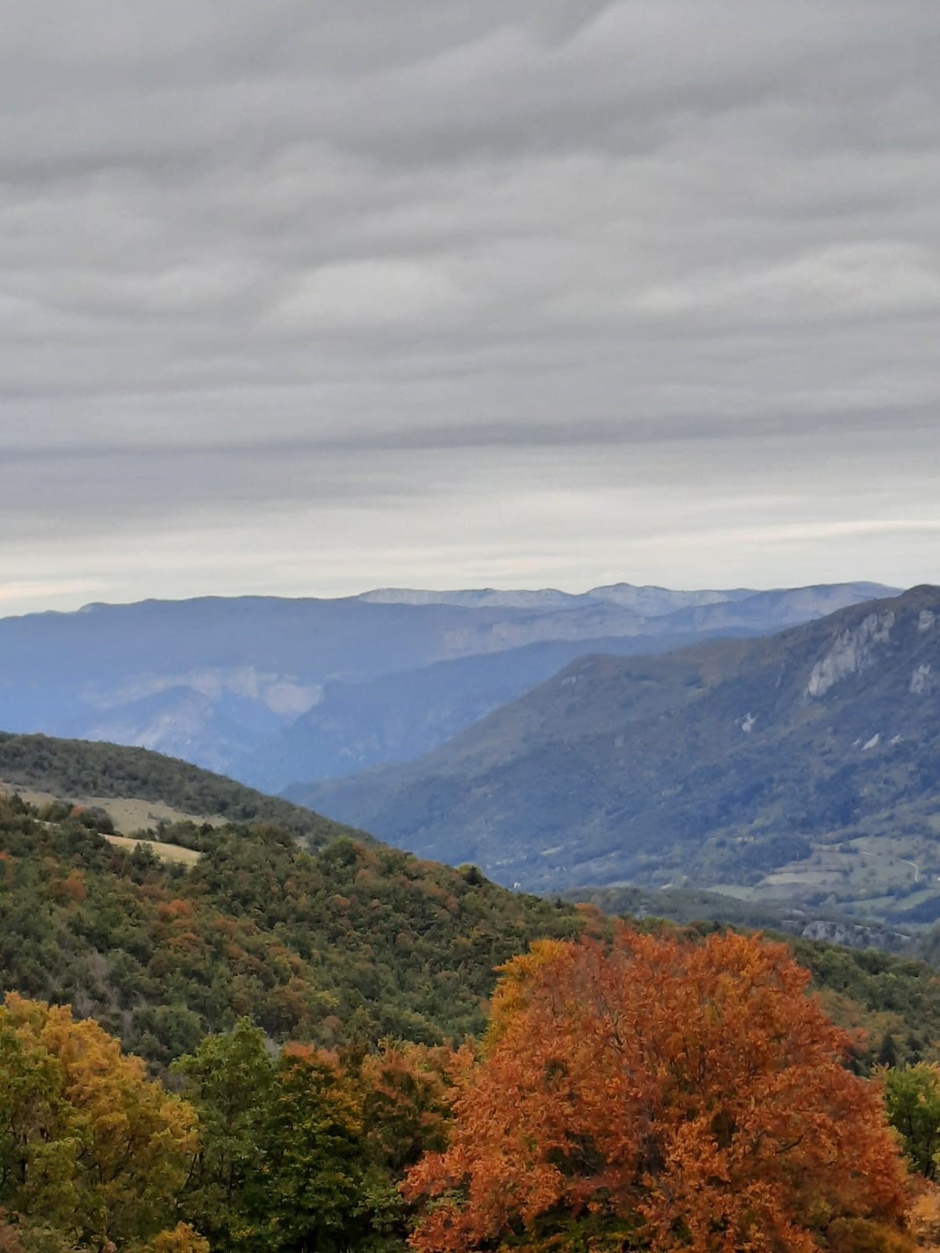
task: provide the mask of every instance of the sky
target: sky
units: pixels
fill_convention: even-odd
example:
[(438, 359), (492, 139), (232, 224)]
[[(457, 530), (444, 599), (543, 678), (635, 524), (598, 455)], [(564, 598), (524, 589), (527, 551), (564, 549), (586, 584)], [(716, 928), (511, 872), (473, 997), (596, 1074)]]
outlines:
[(343, 595), (378, 586), (584, 588), (617, 580), (681, 587), (780, 586), (869, 578), (899, 586), (940, 580), (940, 11), (937, 0), (249, 0), (4, 0), (0, 53), (0, 614), (199, 594)]

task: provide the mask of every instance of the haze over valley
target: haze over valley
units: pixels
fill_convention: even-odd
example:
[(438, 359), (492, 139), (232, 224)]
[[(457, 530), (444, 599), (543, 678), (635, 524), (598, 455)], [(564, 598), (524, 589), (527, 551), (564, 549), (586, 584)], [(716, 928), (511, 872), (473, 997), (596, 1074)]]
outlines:
[(555, 592), (376, 592), (338, 600), (243, 598), (89, 606), (79, 612), (0, 619), (0, 725), (3, 729), (138, 745), (177, 756), (271, 791), (421, 754), (588, 652), (643, 653), (676, 647), (699, 637), (766, 633), (890, 590), (861, 583), (770, 592), (678, 592), (620, 584), (578, 596)]
[(287, 795), (431, 857), (476, 862), (501, 881), (543, 891), (591, 883), (719, 887), (750, 900), (826, 903), (874, 915), (930, 921), (940, 915), (939, 772), (940, 589), (924, 587), (890, 599), (858, 605), (766, 638), (710, 642), (652, 658), (587, 657), (412, 764), (286, 791)]
[(903, 925), (928, 923), (940, 914), (936, 855), (936, 646), (940, 593), (927, 587), (902, 594), (865, 583), (790, 589), (687, 592), (618, 584), (576, 596), (556, 591), (422, 591), (385, 589), (339, 600), (244, 598), (90, 606), (76, 613), (0, 619), (3, 724), (12, 732), (137, 745), (184, 759), (294, 801), (413, 852), (455, 865), (471, 862), (505, 885), (539, 892), (623, 886), (714, 891), (769, 909), (799, 905)]

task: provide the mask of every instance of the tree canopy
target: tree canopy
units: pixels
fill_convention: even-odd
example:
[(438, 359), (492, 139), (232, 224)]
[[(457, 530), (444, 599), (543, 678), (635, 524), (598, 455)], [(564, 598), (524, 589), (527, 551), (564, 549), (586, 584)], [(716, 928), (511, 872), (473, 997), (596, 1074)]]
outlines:
[(196, 1147), (196, 1122), (193, 1108), (147, 1077), (142, 1060), (122, 1054), (119, 1044), (92, 1021), (75, 1022), (68, 1007), (53, 1007), (9, 994), (0, 1013), (0, 1205), (27, 1222), (33, 1219), (49, 1224), (75, 1242), (103, 1249), (109, 1241), (125, 1245), (156, 1237), (182, 1188)]
[(882, 1073), (887, 1111), (891, 1122), (900, 1135), (912, 1168), (931, 1180), (937, 1179), (940, 1150), (940, 1067), (930, 1063), (920, 1063), (916, 1065), (885, 1069)]
[(838, 1243), (847, 1222), (894, 1232), (904, 1209), (904, 1170), (876, 1087), (850, 1073), (843, 1064), (851, 1040), (829, 1022), (815, 998), (806, 995), (809, 974), (797, 966), (787, 948), (752, 937), (716, 934), (697, 944), (673, 935), (643, 935), (622, 926), (611, 943), (542, 941), (504, 967), (485, 1044), (479, 1057), (464, 1049), (449, 1148), (426, 1156), (407, 1176), (405, 1195), (426, 1205), (412, 1242), (418, 1253), (454, 1253), (503, 1243), (551, 1247), (560, 1237), (569, 1245), (573, 1221), (594, 1247), (643, 1246), (726, 1253), (742, 1249), (802, 1252)]

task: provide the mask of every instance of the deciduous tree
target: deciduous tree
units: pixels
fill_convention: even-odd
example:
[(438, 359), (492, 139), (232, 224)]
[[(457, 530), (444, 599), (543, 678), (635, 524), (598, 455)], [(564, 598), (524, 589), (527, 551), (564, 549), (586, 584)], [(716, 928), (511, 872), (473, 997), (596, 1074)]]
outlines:
[(412, 1241), (419, 1253), (453, 1253), (502, 1243), (540, 1244), (602, 1248), (642, 1247), (728, 1253), (743, 1249), (807, 1253), (854, 1221), (870, 1234), (879, 1227), (881, 1248), (903, 1214), (905, 1176), (877, 1088), (849, 1073), (842, 1064), (849, 1040), (827, 1020), (815, 999), (806, 995), (807, 976), (783, 946), (736, 935), (714, 935), (697, 944), (669, 935), (642, 935), (623, 927), (611, 943), (545, 941), (504, 967), (482, 1056), (464, 1053), (452, 1138), (446, 1151), (425, 1157), (406, 1178), (406, 1196), (427, 1206)]
[(912, 1167), (930, 1180), (936, 1180), (938, 1171), (937, 1155), (940, 1150), (940, 1068), (935, 1064), (922, 1062), (912, 1066), (907, 1066), (882, 1072), (887, 1110), (890, 1121), (902, 1137)]
[(141, 1059), (122, 1054), (119, 1044), (92, 1021), (75, 1022), (69, 1009), (25, 1000), (11, 993), (0, 1011), (0, 1204), (28, 1224), (44, 1223), (73, 1242), (97, 1248), (147, 1240), (156, 1235), (172, 1212), (195, 1148), (195, 1118), (191, 1107), (148, 1078)]

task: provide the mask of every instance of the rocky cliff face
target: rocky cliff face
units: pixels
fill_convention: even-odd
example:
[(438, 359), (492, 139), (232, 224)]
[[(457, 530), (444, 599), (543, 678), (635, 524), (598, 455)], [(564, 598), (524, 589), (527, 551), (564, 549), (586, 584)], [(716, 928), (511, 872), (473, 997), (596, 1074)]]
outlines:
[(857, 675), (875, 664), (878, 646), (887, 644), (897, 619), (894, 610), (869, 613), (859, 625), (849, 628), (839, 636), (825, 654), (813, 666), (806, 689), (810, 697), (821, 698), (837, 683), (850, 676)]

